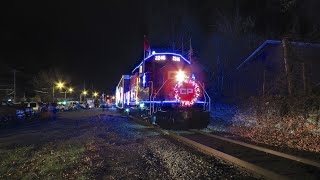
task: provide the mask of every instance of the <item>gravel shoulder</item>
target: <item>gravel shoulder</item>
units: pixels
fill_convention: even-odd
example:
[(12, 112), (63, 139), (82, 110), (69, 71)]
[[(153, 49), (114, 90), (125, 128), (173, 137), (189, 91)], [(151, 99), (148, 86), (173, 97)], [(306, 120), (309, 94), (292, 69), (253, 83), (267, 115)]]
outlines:
[(0, 157), (2, 160), (0, 163), (0, 179), (102, 179), (254, 179), (252, 175), (238, 168), (226, 163), (221, 160), (210, 157), (198, 152), (154, 131), (149, 127), (138, 124), (121, 115), (114, 112), (105, 112), (94, 110), (88, 111), (72, 112), (60, 113), (56, 121), (44, 122), (34, 126), (8, 130), (0, 132)]

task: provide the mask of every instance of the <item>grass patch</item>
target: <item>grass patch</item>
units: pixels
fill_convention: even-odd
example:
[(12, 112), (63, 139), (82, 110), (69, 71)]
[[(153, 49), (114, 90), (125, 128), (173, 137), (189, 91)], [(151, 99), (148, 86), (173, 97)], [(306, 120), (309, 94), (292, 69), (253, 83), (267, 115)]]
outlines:
[(43, 146), (38, 148), (34, 148), (34, 146), (18, 147), (13, 149), (7, 150), (3, 150), (0, 154), (1, 161), (0, 174), (0, 179), (33, 179), (37, 178), (44, 179), (59, 179), (71, 177), (83, 177), (80, 179), (89, 179), (88, 175), (89, 169), (81, 166), (83, 159), (83, 154), (85, 153), (86, 149), (84, 145), (78, 141), (73, 140), (69, 140), (64, 142), (56, 144), (48, 143)]
[(5, 177), (11, 177), (15, 175), (17, 173), (17, 169), (20, 167), (24, 165), (24, 163), (28, 160), (31, 153), (34, 148), (33, 146), (27, 146), (23, 147), (19, 147), (9, 150), (1, 150), (0, 153), (0, 160), (1, 158), (0, 167), (0, 177), (1, 179)]

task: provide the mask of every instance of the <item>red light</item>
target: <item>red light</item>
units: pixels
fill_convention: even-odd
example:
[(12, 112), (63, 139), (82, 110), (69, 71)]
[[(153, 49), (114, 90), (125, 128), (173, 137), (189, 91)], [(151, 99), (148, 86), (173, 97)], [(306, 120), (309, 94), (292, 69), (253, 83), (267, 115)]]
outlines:
[(186, 79), (186, 80), (177, 83), (174, 89), (175, 93), (175, 98), (180, 102), (182, 106), (190, 106), (194, 104), (197, 100), (200, 94), (200, 89), (198, 85), (194, 80), (190, 79)]

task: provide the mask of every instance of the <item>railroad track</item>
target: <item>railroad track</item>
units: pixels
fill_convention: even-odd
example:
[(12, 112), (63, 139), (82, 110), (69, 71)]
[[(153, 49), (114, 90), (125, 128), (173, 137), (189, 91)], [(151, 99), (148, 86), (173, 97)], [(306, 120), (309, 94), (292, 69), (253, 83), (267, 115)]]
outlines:
[[(253, 173), (262, 178), (279, 180), (280, 179), (320, 179), (320, 162), (280, 152), (239, 141), (220, 136), (207, 133), (198, 130), (176, 131), (166, 130), (156, 127), (152, 127), (158, 132), (169, 136), (187, 145), (197, 149), (202, 152), (211, 156), (217, 157), (229, 162), (237, 166), (245, 169)], [(150, 126), (151, 125), (137, 118), (131, 118), (137, 120), (144, 125)]]
[(238, 141), (215, 135), (195, 130), (184, 131), (178, 132), (162, 130), (165, 133), (172, 137), (209, 155), (217, 157), (230, 162), (238, 166), (248, 170), (264, 178), (271, 179), (320, 179), (320, 163), (312, 160), (287, 154), (269, 149)]

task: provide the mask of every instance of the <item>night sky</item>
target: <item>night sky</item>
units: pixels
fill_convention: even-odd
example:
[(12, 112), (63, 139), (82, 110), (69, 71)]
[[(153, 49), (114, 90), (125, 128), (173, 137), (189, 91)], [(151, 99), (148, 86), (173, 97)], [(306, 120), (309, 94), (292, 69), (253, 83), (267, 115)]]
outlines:
[[(235, 12), (235, 7), (239, 7), (242, 15), (254, 15), (257, 20), (257, 33), (264, 33), (268, 30), (282, 30), (286, 28), (283, 22), (287, 18), (292, 17), (283, 16), (276, 18), (280, 11), (276, 8), (279, 3), (274, 0), (270, 2), (276, 2), (276, 6), (266, 1), (239, 1), (233, 0), (221, 2), (176, 0), (131, 1), (85, 1), (81, 0), (75, 1), (22, 1), (1, 2), (0, 9), (1, 13), (0, 44), (0, 61), (3, 66), (17, 67), (21, 68), (20, 76), (31, 77), (41, 70), (56, 66), (71, 76), (72, 84), (82, 85), (85, 80), (87, 86), (93, 85), (95, 89), (112, 93), (122, 74), (129, 73), (142, 58), (143, 54), (143, 35), (147, 34), (152, 48), (171, 48), (170, 41), (176, 37), (174, 32), (188, 32), (186, 39), (192, 36), (194, 48), (198, 51), (205, 48), (205, 39), (212, 30), (210, 24), (214, 24), (216, 16), (214, 12), (218, 9), (231, 14)], [(317, 16), (316, 9), (320, 4), (311, 0), (307, 7), (301, 6), (302, 10), (311, 7), (315, 9), (304, 12), (305, 19), (313, 19)]]
[(1, 7), (2, 11), (1, 45), (1, 63), (22, 67), (24, 72), (28, 74), (33, 74), (44, 68), (57, 67), (71, 76), (73, 84), (82, 84), (85, 79), (87, 86), (92, 85), (101, 90), (112, 90), (122, 73), (129, 70), (131, 60), (131, 66), (139, 59), (142, 52), (142, 47), (144, 30), (143, 11), (143, 5), (138, 3), (117, 3), (106, 1), (92, 2), (94, 1), (50, 1), (51, 3), (45, 2), (17, 1)]

